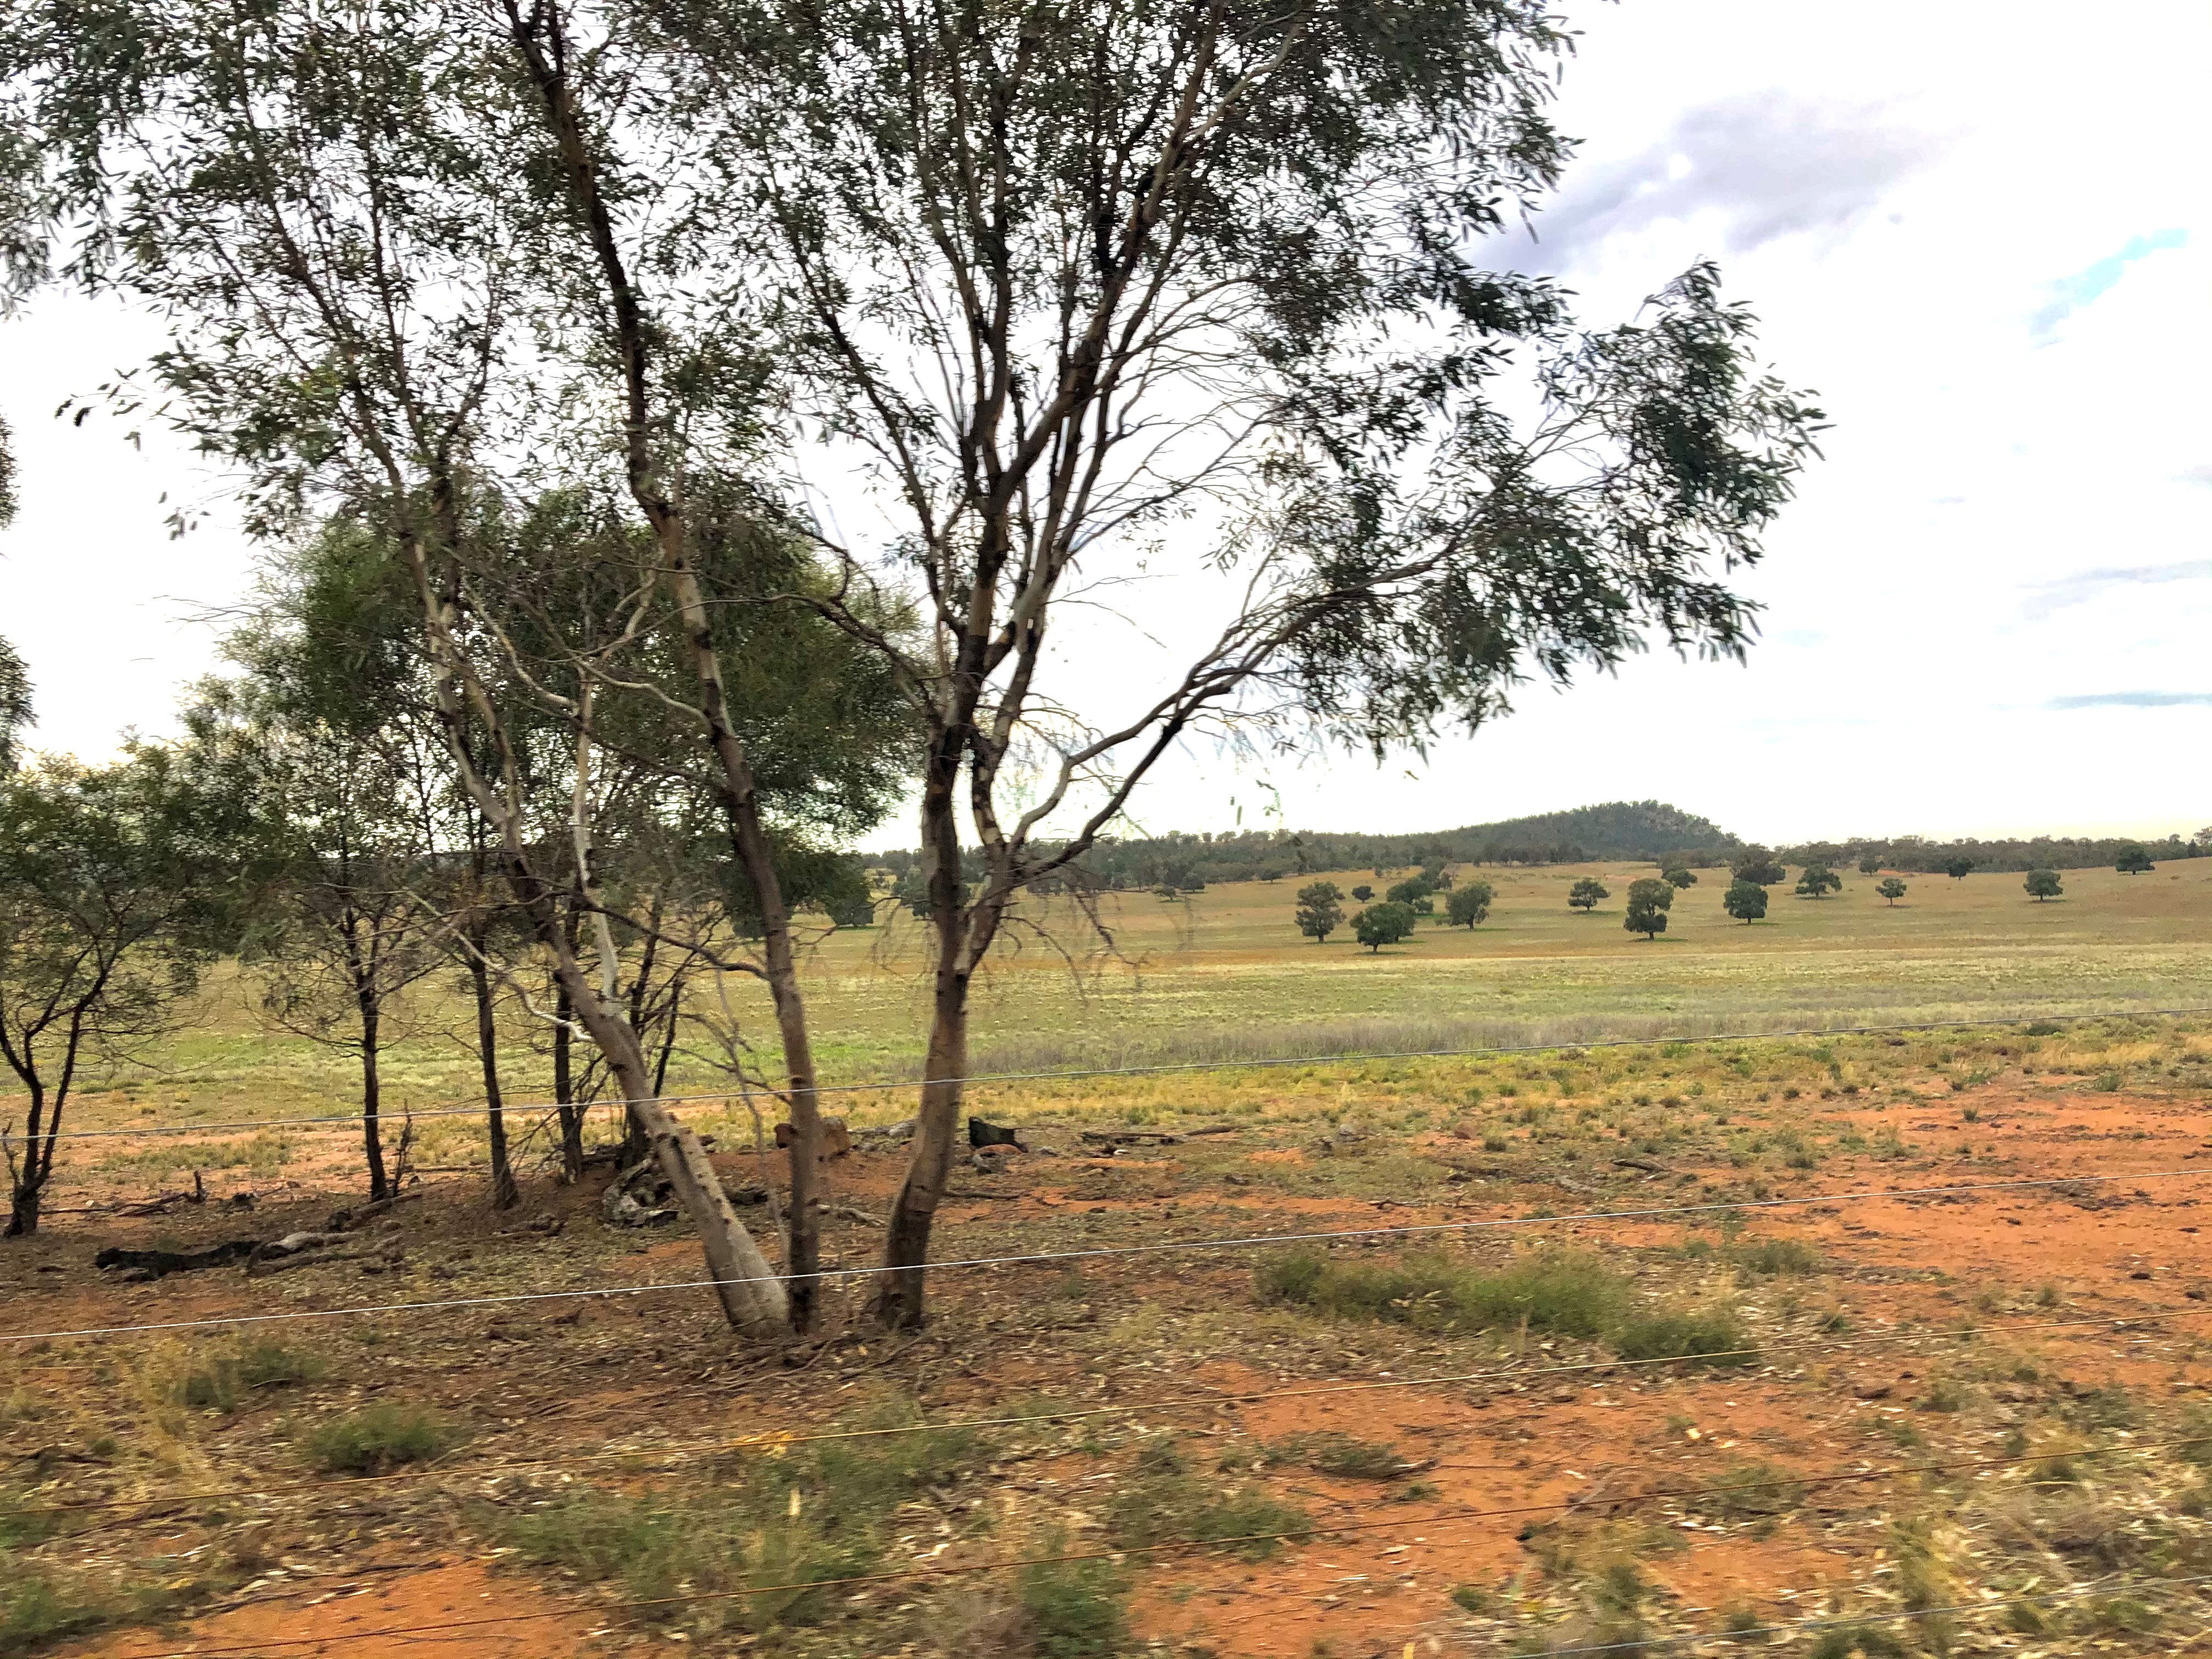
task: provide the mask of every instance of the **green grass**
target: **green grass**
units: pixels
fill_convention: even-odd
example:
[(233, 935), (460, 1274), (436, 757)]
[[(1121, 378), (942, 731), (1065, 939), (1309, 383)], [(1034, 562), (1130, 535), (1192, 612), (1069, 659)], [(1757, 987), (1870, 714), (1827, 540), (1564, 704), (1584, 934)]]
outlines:
[(176, 1403), (192, 1408), (214, 1410), (226, 1413), (235, 1412), (246, 1393), (314, 1380), (323, 1375), (324, 1364), (319, 1355), (289, 1348), (276, 1341), (264, 1339), (245, 1341), (231, 1352), (218, 1352), (186, 1372), (175, 1384), (173, 1395)]
[[(1126, 1572), (1108, 1562), (1042, 1562), (1021, 1569), (1015, 1583), (1024, 1652), (1038, 1659), (1106, 1659), (1133, 1650), (1127, 1608), (1128, 1585)], [(1073, 1547), (1056, 1535), (1045, 1541), (1045, 1553), (1058, 1553)]]
[(1108, 1511), (1109, 1529), (1117, 1547), (1136, 1549), (1180, 1540), (1224, 1544), (1248, 1559), (1264, 1559), (1276, 1553), (1283, 1538), (1302, 1536), (1310, 1523), (1304, 1510), (1276, 1498), (1256, 1484), (1224, 1487), (1218, 1481), (1194, 1477), (1156, 1457), (1152, 1468), (1121, 1485)]
[(323, 1473), (348, 1474), (376, 1474), (398, 1467), (429, 1461), (457, 1443), (461, 1437), (456, 1429), (422, 1407), (381, 1401), (361, 1410), (313, 1425), (303, 1440), (310, 1461)]
[[(590, 1487), (497, 1520), (495, 1526), (526, 1561), (564, 1570), (586, 1581), (615, 1583), (629, 1599), (647, 1600), (692, 1592), (723, 1597), (668, 1616), (706, 1631), (813, 1624), (830, 1612), (831, 1597), (806, 1586), (869, 1571), (879, 1560), (896, 1510), (916, 1493), (958, 1482), (988, 1462), (992, 1444), (971, 1431), (954, 1429), (826, 1442), (790, 1457), (768, 1458), (753, 1450), (719, 1461), (711, 1486), (682, 1493), (635, 1495)], [(1063, 1593), (1038, 1615), (1045, 1624), (1060, 1620), (1053, 1639), (1073, 1643), (1084, 1625), (1079, 1604), (1108, 1590), (1104, 1577), (1079, 1576), (1051, 1581)], [(862, 1430), (908, 1427), (920, 1419), (911, 1403), (888, 1400), (844, 1419), (844, 1427)], [(1066, 1646), (1055, 1650), (1071, 1656), (1115, 1649)], [(727, 1595), (770, 1586), (794, 1586), (765, 1594)]]
[(1562, 1335), (1594, 1336), (1611, 1328), (1624, 1314), (1629, 1294), (1626, 1279), (1594, 1255), (1574, 1251), (1530, 1251), (1499, 1271), (1486, 1271), (1439, 1253), (1415, 1255), (1395, 1264), (1340, 1262), (1317, 1250), (1293, 1250), (1260, 1268), (1255, 1286), (1262, 1301), (1293, 1304), (1337, 1317), (1364, 1317), (1442, 1332), (1521, 1328)]
[(1689, 1358), (1716, 1366), (1736, 1366), (1753, 1363), (1756, 1358), (1756, 1343), (1734, 1310), (1721, 1306), (1662, 1309), (1627, 1318), (1608, 1335), (1610, 1345), (1621, 1358), (1635, 1360)]

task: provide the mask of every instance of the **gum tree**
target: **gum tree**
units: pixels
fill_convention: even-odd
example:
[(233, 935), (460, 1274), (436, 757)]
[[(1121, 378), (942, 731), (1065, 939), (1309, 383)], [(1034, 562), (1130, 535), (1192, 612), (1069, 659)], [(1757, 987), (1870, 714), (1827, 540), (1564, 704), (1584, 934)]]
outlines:
[[(854, 592), (910, 596), (921, 629), (892, 640), (836, 601), (818, 607), (893, 659), (921, 724), (917, 796), (935, 975), (913, 1157), (889, 1223), (878, 1314), (892, 1326), (920, 1322), (930, 1226), (950, 1173), (969, 1049), (969, 988), (1030, 889), (1085, 855), (1162, 759), (1191, 739), (1345, 743), (1380, 755), (1501, 712), (1516, 680), (1613, 664), (1654, 635), (1682, 651), (1733, 657), (1744, 647), (1747, 608), (1724, 575), (1752, 558), (1811, 445), (1818, 414), (1751, 365), (1749, 318), (1699, 265), (1625, 327), (1581, 333), (1555, 287), (1486, 264), (1506, 215), (1552, 185), (1566, 149), (1542, 109), (1565, 36), (1534, 0), (1418, 0), (1390, 9), (1243, 0), (946, 10), (885, 0), (808, 5), (651, 0), (670, 72), (704, 154), (732, 159), (719, 226), (752, 271), (744, 287), (797, 427), (873, 476), (889, 521), (869, 543), (820, 530)], [(1181, 644), (1136, 672), (1127, 643), (1070, 605), (1147, 573), (1182, 580)], [(970, 852), (981, 879), (960, 894)]]
[(1303, 886), (1297, 893), (1295, 919), (1302, 934), (1324, 944), (1328, 934), (1344, 925), (1341, 892), (1333, 882), (1321, 881)]
[[(175, 325), (150, 374), (171, 419), (249, 476), (248, 527), (279, 538), (327, 516), (350, 517), (390, 543), (413, 598), (429, 708), (454, 782), (488, 827), (498, 875), (559, 987), (561, 1007), (588, 1036), (701, 1231), (713, 1278), (732, 1322), (756, 1333), (811, 1320), (817, 1295), (815, 1083), (775, 830), (808, 827), (804, 805), (781, 826), (760, 785), (724, 623), (759, 595), (714, 592), (689, 509), (693, 494), (745, 438), (758, 377), (726, 335), (689, 339), (618, 279), (634, 213), (662, 223), (595, 149), (608, 137), (560, 33), (539, 16), (459, 4), (342, 9), (97, 0), (91, 7), (33, 3), (0, 17), (0, 126), (25, 141), (6, 145), (4, 241), (18, 286), (46, 276), (47, 249), (66, 236), (60, 276), (152, 304)], [(690, 776), (718, 801), (726, 856), (759, 920), (758, 948), (729, 964), (763, 982), (775, 1010), (793, 1124), (786, 1286), (739, 1222), (695, 1136), (653, 1097), (652, 1066), (618, 991), (617, 922), (589, 858), (599, 798), (590, 776), (615, 705), (629, 697), (672, 711), (696, 758)], [(501, 483), (573, 470), (641, 532), (593, 566), (611, 601), (579, 616), (520, 593), (479, 505)], [(550, 761), (566, 787), (569, 820), (551, 836), (531, 810)], [(549, 613), (565, 624), (530, 661), (516, 637)], [(549, 719), (568, 736), (550, 754), (532, 739)], [(856, 602), (851, 613), (889, 628), (896, 619)]]
[(123, 1063), (168, 1029), (213, 955), (228, 944), (240, 894), (234, 884), (252, 863), (250, 830), (228, 793), (201, 790), (167, 749), (139, 744), (119, 761), (97, 768), (49, 758), (0, 780), (0, 1055), (28, 1097), (25, 1120), (0, 1130), (11, 1186), (8, 1236), (34, 1233), (55, 1165), (66, 1107), (88, 1065)]

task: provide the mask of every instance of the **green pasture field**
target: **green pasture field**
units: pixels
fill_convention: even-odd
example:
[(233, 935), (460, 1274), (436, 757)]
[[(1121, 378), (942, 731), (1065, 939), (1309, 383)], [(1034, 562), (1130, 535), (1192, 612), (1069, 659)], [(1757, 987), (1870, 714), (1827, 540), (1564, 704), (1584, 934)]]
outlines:
[[(1721, 910), (1726, 871), (1708, 871), (1675, 901), (1668, 933), (1650, 942), (1622, 928), (1626, 889), (1651, 866), (1615, 864), (1468, 871), (1498, 890), (1490, 920), (1474, 930), (1425, 921), (1407, 942), (1371, 953), (1343, 932), (1321, 945), (1297, 934), (1291, 917), (1299, 879), (1226, 885), (1166, 902), (1148, 892), (1106, 895), (1097, 911), (1103, 935), (1067, 901), (1034, 902), (977, 985), (973, 1048), (976, 1072), (1017, 1072), (1793, 1030), (2212, 1005), (2212, 860), (2167, 863), (2145, 876), (2069, 871), (2061, 900), (2030, 900), (2017, 873), (1910, 877), (1908, 896), (1892, 908), (1854, 871), (1839, 893), (1813, 902), (1777, 885), (1766, 921), (1745, 926)], [(250, 974), (221, 969), (176, 1035), (113, 1066), (76, 1098), (70, 1128), (123, 1127), (155, 1120), (249, 1121), (349, 1109), (357, 1099), (353, 1056), (272, 1029), (260, 1016)], [(825, 1083), (890, 1080), (915, 1074), (928, 996), (926, 945), (919, 923), (901, 914), (873, 929), (829, 933), (808, 957), (811, 1006)], [(473, 1102), (477, 1072), (458, 981), (429, 980), (408, 1000), (384, 1063), (387, 1112)], [(510, 1012), (505, 1084), (511, 1101), (532, 1103), (550, 1092), (544, 1027), (518, 1006)], [(292, 1139), (267, 1133), (221, 1149), (231, 1165), (264, 1174), (290, 1157)], [(207, 1164), (208, 1149), (115, 1148), (155, 1182), (165, 1169)], [(912, 1110), (903, 1090), (849, 1097), (842, 1109), (856, 1121), (886, 1121)], [(669, 1070), (672, 1091), (713, 1091), (725, 1085), (704, 1060), (679, 1053)], [(423, 1159), (460, 1154), (467, 1119), (425, 1124)], [(1568, 889), (1595, 874), (1613, 891), (1593, 915), (1569, 909)], [(732, 981), (732, 997), (772, 1043), (763, 1000), (750, 981)], [(1364, 870), (1330, 876), (1343, 889), (1389, 883)], [(20, 1112), (20, 1101), (0, 1097), (0, 1122)]]

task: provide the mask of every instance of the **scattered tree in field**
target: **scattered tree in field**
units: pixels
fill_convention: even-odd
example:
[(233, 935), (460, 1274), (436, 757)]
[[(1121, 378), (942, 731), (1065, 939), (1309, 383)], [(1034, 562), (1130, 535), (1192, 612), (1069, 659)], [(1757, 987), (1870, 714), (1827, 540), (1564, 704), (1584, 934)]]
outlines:
[(1351, 896), (1354, 901), (1364, 904), (1373, 897), (1375, 889), (1370, 884), (1364, 883), (1355, 885), (1351, 890)]
[(1411, 936), (1415, 928), (1415, 912), (1405, 903), (1388, 900), (1368, 906), (1352, 919), (1357, 941), (1376, 952), (1382, 945), (1394, 944)]
[(1599, 902), (1610, 896), (1609, 890), (1595, 878), (1586, 877), (1578, 879), (1571, 889), (1568, 902), (1571, 907), (1591, 913)]
[(1886, 899), (1892, 908), (1908, 891), (1907, 884), (1900, 878), (1892, 876), (1882, 880), (1876, 888), (1876, 892)]
[(1974, 866), (1974, 860), (1971, 858), (1961, 855), (1948, 860), (1944, 866), (1945, 874), (1954, 879), (1961, 879), (1970, 873)]
[(1798, 896), (1820, 899), (1829, 891), (1840, 890), (1843, 884), (1840, 877), (1834, 872), (1823, 865), (1814, 864), (1805, 866), (1794, 890)]
[(1765, 884), (1739, 878), (1733, 882), (1723, 896), (1723, 907), (1727, 914), (1748, 924), (1763, 918), (1767, 912), (1768, 896)]
[(2023, 884), (2025, 890), (2039, 902), (2063, 895), (2062, 878), (2056, 871), (2039, 869), (2028, 872)]
[(1662, 879), (1676, 890), (1686, 890), (1698, 884), (1698, 877), (1695, 872), (1685, 867), (1677, 866), (1662, 872)]
[(1317, 881), (1299, 889), (1294, 916), (1301, 933), (1324, 944), (1328, 934), (1344, 926), (1344, 915), (1340, 889), (1331, 881)]
[(2122, 847), (2116, 856), (2115, 867), (2117, 872), (2131, 875), (2151, 872), (2155, 866), (2146, 849), (2140, 844), (2130, 842)]
[(1765, 846), (1755, 845), (1746, 849), (1732, 865), (1732, 874), (1736, 882), (1747, 882), (1763, 886), (1777, 884), (1786, 879), (1786, 869)]
[(1480, 880), (1468, 880), (1454, 888), (1447, 902), (1447, 918), (1450, 924), (1473, 928), (1486, 921), (1494, 899), (1494, 892), (1490, 884)]
[(1664, 878), (1643, 878), (1632, 883), (1628, 891), (1624, 927), (1629, 931), (1644, 933), (1649, 939), (1667, 930), (1669, 908), (1677, 890)]
[(1881, 867), (1881, 860), (1879, 854), (1869, 852), (1861, 856), (1857, 863), (1858, 872), (1863, 875), (1871, 876), (1879, 873)]
[(121, 761), (94, 768), (50, 758), (0, 780), (0, 1054), (27, 1097), (24, 1124), (0, 1123), (10, 1185), (9, 1237), (36, 1232), (70, 1093), (89, 1062), (128, 1060), (143, 1043), (167, 1030), (212, 957), (233, 945), (246, 872), (253, 861), (252, 829), (233, 790), (204, 791), (168, 749), (135, 744)]

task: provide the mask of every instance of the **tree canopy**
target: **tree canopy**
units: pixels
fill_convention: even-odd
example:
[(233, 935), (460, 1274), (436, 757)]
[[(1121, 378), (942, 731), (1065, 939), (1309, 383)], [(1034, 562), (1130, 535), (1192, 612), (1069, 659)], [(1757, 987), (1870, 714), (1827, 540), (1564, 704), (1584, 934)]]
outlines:
[(1765, 885), (1752, 880), (1739, 878), (1733, 882), (1723, 896), (1723, 908), (1728, 915), (1748, 924), (1765, 917), (1768, 905), (1768, 895)]
[(1401, 902), (1388, 900), (1370, 904), (1354, 915), (1352, 923), (1358, 941), (1376, 952), (1382, 945), (1394, 944), (1412, 936), (1417, 921), (1413, 908)]
[(2063, 882), (2057, 872), (2048, 870), (2037, 870), (2027, 872), (2023, 884), (2025, 890), (2039, 902), (2063, 896)]
[(1328, 934), (1342, 927), (1344, 921), (1341, 892), (1333, 882), (1321, 881), (1307, 884), (1298, 890), (1294, 917), (1301, 933), (1324, 944)]
[(1609, 890), (1599, 879), (1590, 877), (1577, 878), (1571, 887), (1568, 899), (1569, 907), (1589, 912), (1610, 895)]

